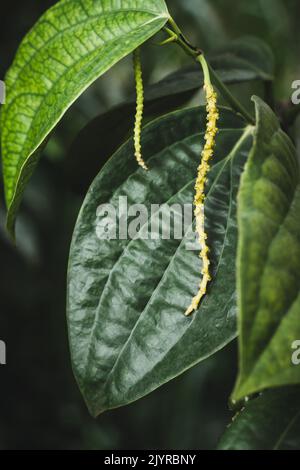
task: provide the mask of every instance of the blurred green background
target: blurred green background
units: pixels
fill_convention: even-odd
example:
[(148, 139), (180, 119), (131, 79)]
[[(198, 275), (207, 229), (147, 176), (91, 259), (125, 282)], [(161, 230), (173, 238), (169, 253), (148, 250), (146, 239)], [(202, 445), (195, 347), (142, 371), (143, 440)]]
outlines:
[[(101, 169), (101, 141), (92, 140), (93, 152), (87, 146), (80, 155), (72, 150), (71, 144), (78, 131), (93, 118), (123, 100), (134, 91), (131, 63), (131, 59), (127, 58), (94, 84), (78, 101), (67, 114), (47, 145), (39, 166), (28, 188), (18, 223), (18, 247), (14, 248), (7, 239), (4, 227), (5, 208), (2, 193), (0, 211), (0, 338), (7, 343), (7, 366), (0, 366), (0, 449), (209, 449), (214, 447), (231, 417), (227, 402), (236, 374), (237, 352), (234, 344), (149, 396), (126, 408), (109, 412), (95, 420), (90, 417), (79, 393), (71, 369), (68, 347), (65, 314), (66, 271), (69, 246), (76, 217), (87, 187), (86, 181), (81, 181), (86, 166)], [(299, 0), (174, 0), (168, 0), (171, 12), (191, 40), (207, 52), (234, 38), (250, 34), (264, 39), (274, 51), (276, 63), (275, 97), (283, 103), (290, 101), (292, 81), (300, 78), (300, 31), (299, 27), (300, 5)], [(56, 2), (49, 0), (10, 0), (1, 2), (0, 59), (0, 79), (3, 79), (21, 39), (43, 12)], [(158, 48), (153, 38), (144, 48), (146, 83), (152, 83), (187, 63), (188, 59), (176, 47)], [(247, 104), (256, 84), (233, 87), (233, 91)], [(89, 162), (89, 155), (98, 153), (100, 160)]]

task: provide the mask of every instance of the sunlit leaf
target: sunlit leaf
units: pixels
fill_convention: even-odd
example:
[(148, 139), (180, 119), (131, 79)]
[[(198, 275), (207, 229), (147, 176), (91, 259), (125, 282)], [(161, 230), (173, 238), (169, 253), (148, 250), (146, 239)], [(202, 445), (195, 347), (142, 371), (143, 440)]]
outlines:
[(160, 30), (168, 19), (168, 12), (164, 0), (62, 0), (45, 13), (25, 38), (20, 46), (15, 59), (5, 78), (7, 94), (1, 117), (1, 140), (6, 198), (8, 209), (8, 228), (13, 234), (15, 217), (25, 186), (33, 171), (38, 159), (38, 149), (69, 107), (87, 88), (90, 84), (112, 67), (116, 63)]

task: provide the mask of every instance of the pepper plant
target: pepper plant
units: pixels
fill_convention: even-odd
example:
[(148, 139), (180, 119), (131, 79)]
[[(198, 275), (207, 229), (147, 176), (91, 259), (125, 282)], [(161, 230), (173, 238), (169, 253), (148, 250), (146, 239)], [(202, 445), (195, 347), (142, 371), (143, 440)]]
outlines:
[[(7, 213), (7, 229), (15, 242), (15, 223), (24, 190), (38, 162), (42, 150), (54, 129), (77, 98), (93, 83), (125, 56), (132, 54), (136, 84), (136, 105), (129, 101), (102, 117), (106, 121), (124, 114), (124, 129), (119, 147), (95, 176), (80, 210), (71, 245), (68, 270), (67, 318), (73, 371), (91, 414), (97, 416), (107, 410), (126, 405), (142, 397), (223, 348), (237, 337), (239, 346), (239, 374), (229, 402), (237, 414), (218, 446), (222, 449), (259, 448), (281, 448), (296, 434), (300, 413), (300, 369), (292, 358), (300, 338), (300, 205), (299, 166), (293, 141), (282, 129), (288, 127), (262, 97), (252, 96), (253, 113), (249, 113), (232, 93), (228, 84), (254, 80), (270, 84), (273, 79), (273, 54), (261, 40), (248, 37), (224, 48), (215, 58), (191, 43), (170, 13), (164, 0), (61, 0), (44, 14), (23, 40), (6, 77), (6, 102), (1, 111), (1, 144)], [(194, 205), (194, 216), (181, 237), (139, 237), (151, 219), (139, 224), (137, 237), (122, 236), (122, 213), (116, 218), (115, 239), (100, 238), (97, 229), (99, 207), (109, 204), (117, 211), (120, 198), (126, 198), (132, 204), (158, 207), (152, 218), (166, 216), (166, 205)], [(161, 47), (180, 47), (190, 58), (192, 67), (173, 74), (150, 88), (144, 88), (140, 50), (143, 44), (155, 35), (154, 41)], [(203, 87), (205, 106), (188, 107), (189, 98)], [(144, 124), (144, 103), (156, 103), (156, 118)], [(128, 114), (135, 114), (135, 125), (127, 142)], [(197, 234), (198, 249), (189, 249), (192, 232)], [(162, 105), (164, 97), (169, 99), (166, 115)]]

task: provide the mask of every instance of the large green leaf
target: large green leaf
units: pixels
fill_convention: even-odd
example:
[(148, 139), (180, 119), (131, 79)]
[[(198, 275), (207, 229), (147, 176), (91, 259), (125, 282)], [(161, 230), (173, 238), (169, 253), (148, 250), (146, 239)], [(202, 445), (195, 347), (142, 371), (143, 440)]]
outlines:
[(278, 121), (271, 109), (258, 98), (255, 99), (257, 118), (257, 125), (255, 133), (255, 144), (248, 161), (242, 181), (239, 202), (238, 292), (239, 311), (240, 373), (237, 385), (233, 395), (233, 400), (239, 400), (245, 396), (270, 387), (300, 383), (300, 367), (293, 364), (292, 358), (294, 342), (300, 339), (300, 287), (299, 283), (300, 263), (300, 202), (299, 169), (295, 148), (290, 140), (279, 127)]
[[(197, 251), (189, 251), (191, 226), (182, 240), (174, 239), (143, 240), (138, 237), (132, 240), (98, 240), (96, 232), (98, 206), (109, 202), (118, 209), (119, 196), (128, 196), (128, 204), (145, 204), (148, 209), (151, 204), (191, 204), (193, 200), (193, 189), (202, 146), (206, 122), (206, 108), (196, 108), (176, 112), (155, 121), (145, 128), (143, 135), (144, 157), (151, 169), (148, 173), (138, 168), (134, 159), (132, 141), (126, 143), (106, 164), (93, 183), (83, 204), (75, 230), (70, 254), (68, 280), (68, 324), (73, 366), (79, 385), (92, 414), (97, 415), (105, 410), (123, 405), (138, 399), (220, 349), (236, 336), (235, 258), (237, 238), (236, 223), (236, 196), (241, 172), (252, 143), (251, 127), (246, 129), (243, 121), (229, 110), (222, 109), (214, 166), (211, 175), (206, 204), (207, 225), (214, 277), (209, 293), (204, 299), (200, 309), (193, 317), (186, 318), (183, 313), (196, 292), (200, 277), (201, 263)], [(165, 215), (165, 207), (156, 209)]]
[[(131, 95), (126, 101), (93, 119), (78, 135), (75, 139), (68, 154), (68, 171), (73, 187), (76, 191), (85, 192), (103, 164), (129, 136), (133, 129), (135, 108), (135, 95)], [(224, 83), (233, 84), (259, 80), (268, 81), (273, 80), (274, 68), (274, 61), (272, 51), (264, 42), (256, 38), (248, 36), (230, 42), (209, 55), (209, 62)], [(179, 108), (189, 100), (203, 85), (203, 75), (198, 63), (172, 73), (157, 83), (145, 87), (145, 119), (150, 119)]]
[(69, 107), (88, 86), (117, 62), (161, 29), (168, 19), (168, 12), (164, 0), (62, 0), (45, 13), (23, 41), (5, 79), (7, 92), (6, 104), (3, 108), (1, 123), (2, 134), (1, 138), (6, 198), (8, 209), (8, 228), (13, 233), (15, 216), (25, 184), (31, 175), (37, 160), (37, 151), (41, 145)]
[(264, 393), (262, 396), (250, 401), (242, 411), (235, 417), (223, 436), (217, 449), (221, 450), (299, 450), (300, 442), (300, 388), (287, 387), (289, 388), (276, 390)]

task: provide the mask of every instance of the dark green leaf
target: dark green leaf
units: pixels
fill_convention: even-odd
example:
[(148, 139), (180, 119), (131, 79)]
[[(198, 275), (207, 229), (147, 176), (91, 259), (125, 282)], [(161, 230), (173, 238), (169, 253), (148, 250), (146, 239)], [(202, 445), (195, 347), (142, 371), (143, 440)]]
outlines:
[(300, 262), (300, 199), (299, 168), (295, 148), (290, 140), (279, 127), (278, 120), (269, 107), (258, 98), (254, 98), (256, 107), (257, 123), (255, 134), (255, 144), (248, 161), (241, 185), (239, 200), (238, 298), (239, 308), (240, 375), (233, 396), (233, 400), (239, 400), (248, 395), (267, 388), (300, 383), (300, 368), (292, 360), (295, 345), (300, 339), (300, 295), (299, 284)]
[(44, 14), (22, 42), (13, 64), (9, 70), (5, 79), (7, 92), (6, 101), (1, 118), (1, 137), (6, 199), (8, 210), (8, 228), (13, 233), (15, 216), (24, 188), (37, 162), (37, 151), (46, 138), (70, 106), (87, 87), (116, 63), (160, 30), (168, 20), (168, 12), (164, 0), (121, 0), (117, 2), (109, 0), (81, 1), (74, 0), (61, 0)]
[(274, 56), (269, 46), (263, 41), (255, 37), (249, 36), (245, 36), (230, 43), (217, 51), (212, 55), (211, 64), (215, 69), (220, 69), (219, 76), (224, 81), (229, 81), (232, 83), (237, 83), (250, 80), (257, 80), (272, 81), (274, 78)]
[(218, 447), (219, 450), (281, 450), (285, 449), (292, 450), (299, 450), (300, 442), (300, 388), (289, 388), (277, 390), (264, 393), (263, 395), (249, 402), (243, 410), (234, 419), (232, 423), (228, 428), (222, 438)]
[[(124, 405), (138, 399), (220, 349), (236, 336), (235, 256), (236, 250), (236, 196), (241, 172), (252, 142), (252, 128), (245, 128), (244, 122), (230, 111), (222, 108), (214, 167), (211, 174), (206, 203), (207, 229), (211, 251), (214, 279), (199, 311), (189, 319), (183, 314), (196, 292), (200, 281), (201, 263), (197, 251), (188, 251), (189, 240), (186, 235), (182, 240), (166, 239), (152, 240), (99, 240), (96, 233), (97, 221), (96, 212), (100, 204), (110, 203), (118, 209), (119, 196), (128, 196), (128, 204), (145, 204), (149, 210), (151, 204), (192, 204), (194, 184), (206, 126), (206, 108), (195, 108), (174, 113), (153, 122), (143, 132), (144, 157), (151, 170), (146, 172), (137, 167), (131, 141), (123, 146), (106, 164), (93, 183), (83, 204), (75, 230), (70, 255), (68, 281), (68, 324), (73, 366), (79, 385), (92, 414), (97, 415), (105, 410)], [(166, 210), (160, 207), (160, 214)]]

